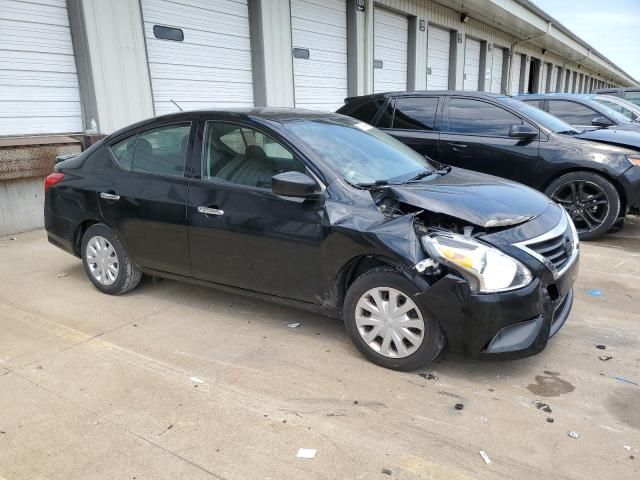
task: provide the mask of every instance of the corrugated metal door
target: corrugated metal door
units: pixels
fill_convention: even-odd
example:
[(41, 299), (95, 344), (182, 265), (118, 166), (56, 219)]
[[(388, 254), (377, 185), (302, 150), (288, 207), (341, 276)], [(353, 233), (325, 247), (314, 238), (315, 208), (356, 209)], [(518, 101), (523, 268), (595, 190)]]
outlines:
[(520, 92), (520, 84), (521, 68), (522, 54), (514, 53), (512, 58), (511, 75), (511, 94), (516, 94)]
[[(142, 8), (149, 66), (156, 115), (177, 111), (171, 100), (175, 101), (185, 110), (215, 107), (253, 107), (253, 91), (248, 8), (246, 0), (212, 0), (205, 2), (190, 0), (171, 1), (167, 0), (142, 0)], [(182, 30), (184, 37), (182, 41), (168, 40), (156, 37), (153, 26), (163, 26)]]
[(480, 57), (481, 45), (480, 41), (467, 37), (465, 40), (464, 67), (464, 76), (463, 89), (477, 91), (479, 88), (480, 66)]
[(0, 0), (0, 31), (2, 35), (2, 45), (0, 49), (0, 135), (12, 135), (70, 133), (81, 132), (83, 128), (78, 80), (65, 0), (49, 0), (45, 2), (9, 0)]
[(407, 86), (408, 31), (408, 21), (407, 17), (379, 8), (374, 8), (374, 93), (389, 91), (406, 90)]
[(503, 72), (504, 50), (501, 48), (493, 46), (492, 59), (491, 79), (490, 92), (497, 93), (502, 93), (503, 91), (502, 84)]
[(433, 25), (429, 25), (427, 35), (427, 89), (432, 90), (447, 90), (449, 85), (450, 49), (451, 35), (448, 30)]
[(295, 106), (299, 108), (307, 108), (334, 111), (343, 105), (347, 92), (347, 45), (346, 0), (328, 0), (323, 2), (304, 0), (291, 0), (292, 45), (294, 50), (293, 64), (294, 76)]

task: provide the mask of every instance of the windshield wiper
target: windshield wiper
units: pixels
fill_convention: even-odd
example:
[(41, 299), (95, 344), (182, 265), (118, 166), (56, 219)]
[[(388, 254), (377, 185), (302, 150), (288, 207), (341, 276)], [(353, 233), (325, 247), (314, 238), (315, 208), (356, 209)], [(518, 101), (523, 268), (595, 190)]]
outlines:
[(409, 183), (418, 181), (422, 179), (435, 173), (434, 171), (425, 169), (421, 171), (416, 175), (405, 182), (402, 183)]
[(445, 175), (449, 173), (452, 169), (452, 167), (448, 165), (446, 165), (442, 168), (436, 171), (437, 174), (441, 175)]
[(559, 134), (571, 135), (575, 135), (579, 133), (581, 133), (581, 131), (577, 130), (567, 130), (563, 131), (556, 132)]

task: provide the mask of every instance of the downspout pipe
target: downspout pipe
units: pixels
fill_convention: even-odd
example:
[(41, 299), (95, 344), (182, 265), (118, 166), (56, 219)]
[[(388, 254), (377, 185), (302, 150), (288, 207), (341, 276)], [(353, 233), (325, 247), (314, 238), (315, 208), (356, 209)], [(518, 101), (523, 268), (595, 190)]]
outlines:
[(524, 43), (542, 38), (548, 35), (550, 31), (552, 24), (551, 20), (547, 24), (547, 28), (544, 33), (527, 38), (516, 41), (511, 44), (510, 55), (507, 72), (507, 80), (508, 78), (507, 87), (507, 94), (511, 96), (512, 84), (511, 77), (513, 57), (515, 53), (514, 50), (516, 46)]

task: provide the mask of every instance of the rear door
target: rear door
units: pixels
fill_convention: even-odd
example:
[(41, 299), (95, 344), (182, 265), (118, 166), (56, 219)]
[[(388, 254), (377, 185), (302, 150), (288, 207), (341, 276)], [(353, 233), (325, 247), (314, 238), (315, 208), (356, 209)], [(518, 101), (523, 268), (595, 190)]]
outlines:
[(182, 275), (189, 275), (189, 260), (186, 221), (186, 208), (188, 180), (185, 176), (185, 163), (192, 144), (194, 134), (191, 121), (157, 125), (118, 140), (111, 145), (102, 161), (97, 186), (100, 210), (104, 220), (116, 230), (133, 261), (142, 267)]
[(522, 125), (528, 122), (502, 106), (479, 99), (466, 97), (448, 97), (444, 108), (440, 137), (440, 151), (439, 162), (506, 178), (530, 185), (535, 184), (535, 175), (539, 162), (539, 146), (540, 136), (526, 141), (510, 137), (508, 133), (512, 125)]
[(273, 175), (287, 171), (307, 172), (305, 164), (285, 146), (263, 130), (242, 122), (229, 122), (222, 119), (209, 118), (205, 121), (202, 150), (202, 161), (195, 165), (198, 175), (190, 183), (187, 215), (192, 274), (196, 278), (221, 284), (318, 304), (322, 278), (321, 246), (324, 236), (322, 224), (324, 201), (280, 197), (271, 192), (271, 179)]
[(438, 130), (439, 118), (439, 104), (440, 100), (438, 96), (422, 97), (400, 97), (396, 99), (392, 127), (386, 131), (413, 149), (430, 158), (437, 161), (439, 157), (439, 144), (440, 134)]

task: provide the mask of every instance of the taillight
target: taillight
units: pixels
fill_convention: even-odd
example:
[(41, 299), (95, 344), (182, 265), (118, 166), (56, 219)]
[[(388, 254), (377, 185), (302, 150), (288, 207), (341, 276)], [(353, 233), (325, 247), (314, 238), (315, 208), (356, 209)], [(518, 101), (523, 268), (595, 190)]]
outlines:
[(56, 172), (51, 174), (46, 177), (44, 184), (44, 188), (45, 192), (52, 186), (60, 182), (64, 178), (64, 174)]

